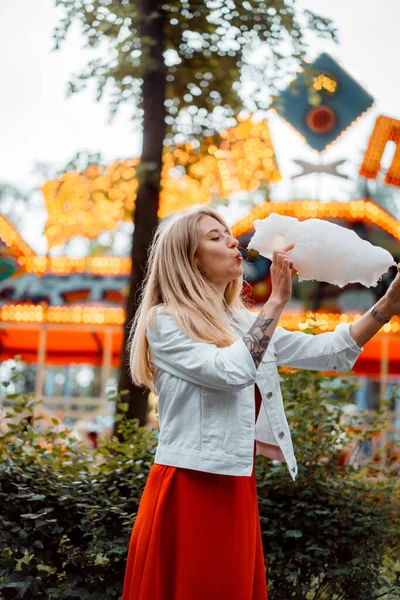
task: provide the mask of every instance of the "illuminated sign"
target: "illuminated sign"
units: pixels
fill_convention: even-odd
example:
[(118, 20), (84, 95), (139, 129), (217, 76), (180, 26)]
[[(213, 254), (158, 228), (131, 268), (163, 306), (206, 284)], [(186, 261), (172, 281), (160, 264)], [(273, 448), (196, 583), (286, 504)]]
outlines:
[(314, 149), (320, 152), (326, 149), (331, 145), (365, 113), (374, 104), (374, 99), (370, 93), (332, 57), (328, 54), (322, 53), (300, 73), (296, 78), (284, 91), (279, 94), (275, 103), (275, 109), (300, 135), (306, 143)]
[(376, 178), (381, 167), (381, 160), (388, 142), (394, 142), (397, 146), (392, 162), (386, 174), (384, 182), (394, 186), (400, 187), (400, 120), (395, 119), (380, 115), (377, 119), (364, 156), (364, 159), (359, 172), (361, 176), (372, 179)]

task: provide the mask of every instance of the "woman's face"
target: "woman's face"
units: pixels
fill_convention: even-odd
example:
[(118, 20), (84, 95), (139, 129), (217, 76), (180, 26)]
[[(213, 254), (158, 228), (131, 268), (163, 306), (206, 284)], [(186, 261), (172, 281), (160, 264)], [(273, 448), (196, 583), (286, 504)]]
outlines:
[(211, 216), (206, 215), (199, 220), (199, 242), (196, 254), (197, 264), (202, 274), (224, 294), (227, 284), (231, 281), (242, 276), (242, 263), (243, 259), (238, 249), (238, 240), (232, 237), (221, 223)]

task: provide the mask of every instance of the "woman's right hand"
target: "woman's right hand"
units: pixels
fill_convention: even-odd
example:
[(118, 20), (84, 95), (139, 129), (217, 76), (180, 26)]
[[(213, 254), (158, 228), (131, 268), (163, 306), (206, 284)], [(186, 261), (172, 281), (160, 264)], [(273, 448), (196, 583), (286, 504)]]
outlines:
[(248, 349), (253, 359), (256, 369), (259, 365), (268, 347), (285, 305), (291, 297), (292, 291), (292, 286), (293, 264), (287, 253), (295, 246), (291, 245), (281, 251), (277, 251), (273, 253), (273, 261), (270, 269), (272, 284), (272, 291), (270, 297), (262, 308), (248, 332), (242, 338)]
[(287, 253), (294, 248), (294, 243), (282, 250), (273, 252), (273, 260), (270, 269), (271, 276), (272, 290), (270, 298), (275, 300), (285, 305), (290, 300), (292, 293), (292, 278), (295, 273), (292, 261)]

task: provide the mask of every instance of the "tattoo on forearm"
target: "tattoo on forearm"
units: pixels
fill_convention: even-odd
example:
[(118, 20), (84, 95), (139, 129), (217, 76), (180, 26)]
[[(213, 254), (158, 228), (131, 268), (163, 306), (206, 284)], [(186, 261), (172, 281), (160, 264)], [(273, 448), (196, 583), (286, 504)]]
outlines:
[(272, 323), (274, 319), (269, 319), (260, 314), (249, 331), (243, 338), (243, 340), (249, 350), (250, 354), (251, 354), (256, 367), (257, 368), (261, 362), (264, 355), (269, 345), (271, 338), (267, 333), (268, 328)]

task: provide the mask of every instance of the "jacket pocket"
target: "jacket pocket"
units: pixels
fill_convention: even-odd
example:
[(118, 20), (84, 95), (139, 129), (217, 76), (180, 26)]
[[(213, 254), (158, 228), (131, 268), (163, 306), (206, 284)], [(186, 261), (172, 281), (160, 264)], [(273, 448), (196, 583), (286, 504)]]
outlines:
[(230, 393), (219, 391), (214, 391), (208, 388), (202, 388), (202, 438), (201, 445), (202, 451), (223, 452), (224, 441), (225, 437), (230, 403)]

